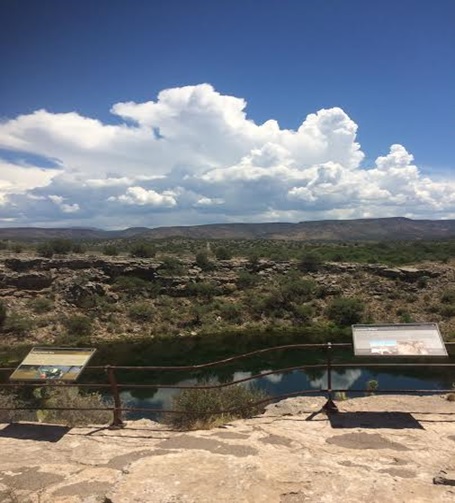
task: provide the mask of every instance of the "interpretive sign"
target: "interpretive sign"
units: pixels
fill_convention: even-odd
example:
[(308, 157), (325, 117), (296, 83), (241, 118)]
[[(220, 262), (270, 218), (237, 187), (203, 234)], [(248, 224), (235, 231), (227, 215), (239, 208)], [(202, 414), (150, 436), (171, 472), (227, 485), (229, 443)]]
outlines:
[(411, 323), (407, 324), (359, 325), (352, 325), (354, 352), (355, 356), (448, 356), (447, 351), (441, 336), (437, 323)]
[(31, 380), (37, 381), (42, 380), (52, 380), (75, 381), (97, 349), (90, 348), (52, 348), (34, 347), (10, 377), (10, 380), (22, 381)]

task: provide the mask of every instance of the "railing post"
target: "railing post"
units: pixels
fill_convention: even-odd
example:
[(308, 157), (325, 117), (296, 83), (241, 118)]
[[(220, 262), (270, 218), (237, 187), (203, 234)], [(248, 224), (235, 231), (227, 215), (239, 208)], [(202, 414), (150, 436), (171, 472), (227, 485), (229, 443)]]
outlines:
[(108, 377), (109, 383), (111, 387), (111, 392), (113, 397), (114, 403), (113, 416), (113, 420), (110, 426), (110, 429), (118, 429), (122, 428), (126, 425), (122, 420), (122, 416), (121, 401), (118, 388), (114, 367), (108, 365), (105, 367)]
[(327, 400), (322, 409), (327, 413), (338, 413), (338, 406), (334, 403), (332, 395), (332, 374), (331, 376), (332, 368), (332, 350), (333, 350), (331, 342), (328, 342), (326, 347), (327, 351)]

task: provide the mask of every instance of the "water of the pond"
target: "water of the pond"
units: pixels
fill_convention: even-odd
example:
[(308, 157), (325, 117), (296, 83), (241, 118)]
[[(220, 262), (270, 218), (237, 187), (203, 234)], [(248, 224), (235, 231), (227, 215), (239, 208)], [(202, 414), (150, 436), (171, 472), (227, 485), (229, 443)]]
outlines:
[[(450, 369), (435, 376), (429, 368), (423, 367), (421, 376), (411, 376), (397, 370), (391, 370), (375, 372), (358, 368), (349, 369), (342, 372), (332, 369), (332, 389), (344, 389), (367, 390), (369, 380), (374, 380), (378, 382), (378, 392), (395, 389), (417, 390), (426, 389), (435, 391), (450, 389), (455, 380), (455, 369)], [(319, 376), (310, 375), (304, 371), (292, 371), (282, 374), (273, 374), (249, 381), (247, 385), (252, 385), (267, 392), (271, 396), (279, 396), (287, 394), (303, 392), (307, 390), (320, 390), (322, 395), (327, 387), (327, 372), (325, 371)], [(180, 390), (165, 388), (157, 388), (146, 391), (126, 390), (121, 392), (122, 401), (125, 406), (156, 409), (172, 409), (172, 397)], [(217, 384), (221, 381), (214, 372), (210, 378), (189, 378), (176, 381), (174, 384), (184, 386), (190, 386), (209, 383)], [(251, 371), (236, 370), (232, 375), (233, 380), (236, 381), (252, 375)], [(132, 418), (144, 417), (148, 413), (141, 412), (129, 413)], [(348, 392), (347, 396), (358, 396), (365, 393), (359, 392)], [(262, 373), (268, 373), (270, 369), (263, 369)]]
[[(325, 368), (298, 370), (269, 374), (270, 371), (308, 364), (326, 364), (326, 349), (291, 348), (291, 349), (268, 352), (238, 360), (228, 364), (197, 371), (165, 371), (155, 372), (130, 370), (117, 372), (119, 382), (140, 384), (192, 386), (200, 384), (215, 384), (241, 380), (250, 376), (266, 374), (245, 384), (264, 390), (271, 397), (310, 390), (321, 391), (322, 395), (327, 386), (327, 372)], [(125, 346), (123, 350), (116, 348), (115, 352), (117, 356), (122, 355), (123, 364), (134, 361), (134, 365), (189, 365), (205, 363), (256, 350), (283, 344), (296, 344), (304, 342), (301, 337), (293, 335), (287, 338), (239, 339), (227, 336), (221, 340), (214, 338), (208, 340), (165, 343), (161, 346), (139, 346), (133, 351)], [(426, 389), (435, 391), (450, 389), (455, 381), (455, 367), (421, 367), (412, 365), (404, 368), (395, 367), (383, 368), (354, 368), (332, 369), (332, 389), (367, 390), (368, 381), (374, 380), (378, 382), (378, 392), (394, 389), (419, 390)], [(121, 395), (123, 406), (156, 409), (172, 409), (172, 398), (179, 390), (156, 386), (148, 389), (123, 389)], [(390, 363), (399, 364), (398, 360), (372, 359), (354, 359), (351, 347), (333, 349), (333, 363)], [(455, 363), (455, 357), (447, 359), (403, 359), (401, 363)], [(157, 417), (143, 412), (130, 413), (131, 418), (146, 417)], [(364, 391), (347, 394), (353, 396), (364, 395)]]
[[(122, 384), (149, 384), (155, 387), (144, 389), (122, 388), (121, 397), (123, 406), (156, 409), (172, 409), (172, 397), (180, 390), (159, 387), (160, 384), (189, 386), (205, 383), (215, 384), (235, 381), (254, 375), (259, 375), (280, 369), (304, 365), (326, 364), (326, 351), (322, 349), (295, 348), (264, 353), (235, 361), (228, 364), (196, 371), (174, 371), (116, 370), (117, 381)], [(202, 338), (159, 340), (138, 343), (130, 341), (100, 346), (90, 365), (172, 366), (201, 364), (252, 351), (287, 344), (296, 344), (308, 342), (308, 335), (300, 331), (286, 335), (226, 334)], [(354, 363), (360, 366), (332, 370), (332, 389), (366, 390), (369, 380), (378, 381), (379, 392), (391, 389), (422, 390), (450, 390), (455, 382), (455, 367), (422, 367), (416, 366), (380, 368), (359, 368), (362, 363), (386, 363), (385, 359), (354, 359), (351, 347), (333, 349), (333, 363)], [(277, 396), (311, 390), (324, 392), (327, 386), (327, 373), (325, 368), (311, 368), (266, 375), (248, 382), (272, 396)], [(94, 371), (86, 369), (82, 377), (82, 382), (107, 382), (104, 371)], [(454, 355), (447, 359), (410, 359), (401, 361), (408, 363), (455, 363)], [(154, 419), (157, 415), (146, 412), (129, 413), (130, 418), (148, 417)], [(28, 349), (24, 348), (17, 356), (18, 362), (25, 355)], [(397, 360), (387, 360), (387, 363), (399, 364)]]

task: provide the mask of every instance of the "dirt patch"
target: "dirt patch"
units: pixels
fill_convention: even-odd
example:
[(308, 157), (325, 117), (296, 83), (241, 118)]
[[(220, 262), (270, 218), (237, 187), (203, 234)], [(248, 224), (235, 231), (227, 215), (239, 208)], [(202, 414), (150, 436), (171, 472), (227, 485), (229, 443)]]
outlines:
[[(133, 462), (144, 457), (148, 456), (157, 455), (156, 451), (144, 450), (143, 451), (139, 451), (125, 454), (117, 456), (111, 459), (105, 466), (111, 468), (121, 470)], [(168, 453), (165, 451), (161, 451), (157, 454)]]
[(388, 468), (390, 469), (386, 469), (378, 470), (382, 473), (386, 473), (394, 477), (407, 478), (415, 478), (417, 474), (413, 471), (405, 469), (395, 468)]
[(311, 497), (305, 495), (304, 493), (300, 492), (289, 492), (291, 493), (286, 493), (281, 495), (280, 498), (280, 503), (304, 503), (310, 501), (311, 501)]
[(158, 447), (165, 449), (190, 449), (205, 450), (214, 454), (231, 455), (238, 457), (245, 457), (250, 455), (254, 455), (258, 453), (257, 449), (245, 445), (229, 444), (210, 439), (183, 435), (181, 436), (172, 438), (164, 441), (158, 444)]
[(289, 439), (285, 437), (271, 434), (266, 437), (262, 438), (259, 439), (259, 441), (266, 444), (275, 445), (279, 445), (289, 447), (291, 447), (292, 443), (293, 442)]
[(0, 481), (7, 486), (12, 488), (15, 490), (39, 491), (45, 487), (62, 481), (65, 477), (57, 474), (39, 471), (39, 467), (24, 467), (19, 474), (0, 474)]
[(240, 433), (230, 432), (218, 432), (213, 435), (219, 438), (232, 439), (244, 439), (249, 438), (249, 435)]
[(53, 493), (56, 496), (77, 496), (80, 498), (87, 497), (100, 496), (104, 496), (112, 488), (112, 484), (108, 482), (81, 482), (75, 484), (69, 485), (59, 489)]
[(352, 449), (389, 449), (399, 451), (407, 451), (411, 449), (402, 444), (390, 441), (379, 434), (370, 434), (361, 432), (359, 433), (351, 433), (332, 437), (327, 439), (326, 442), (340, 447)]

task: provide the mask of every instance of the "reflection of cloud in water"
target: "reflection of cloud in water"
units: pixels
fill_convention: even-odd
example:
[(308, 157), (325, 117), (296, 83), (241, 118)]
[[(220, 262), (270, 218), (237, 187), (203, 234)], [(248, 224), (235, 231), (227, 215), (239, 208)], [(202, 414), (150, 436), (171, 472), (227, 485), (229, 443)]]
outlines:
[(252, 376), (252, 372), (236, 371), (238, 372), (234, 372), (233, 377), (233, 381), (236, 381), (251, 377)]
[[(283, 378), (283, 374), (269, 374), (271, 375), (264, 376), (263, 379), (268, 381), (274, 384), (277, 384), (281, 382)], [(266, 372), (271, 372), (271, 369), (267, 370), (265, 370), (261, 371), (261, 374), (268, 373)]]
[[(131, 394), (129, 391), (124, 391), (120, 393), (121, 399), (123, 404), (131, 404), (132, 406), (143, 407), (157, 408), (170, 409), (172, 406), (172, 397), (179, 393), (182, 390), (171, 388), (160, 388), (154, 393), (153, 397), (139, 399)], [(198, 379), (188, 379), (176, 383), (176, 385), (189, 386), (193, 386), (198, 384)]]
[[(172, 408), (172, 398), (180, 392), (180, 389), (170, 388), (158, 388), (152, 397), (139, 398), (135, 396), (129, 391), (122, 391), (120, 394), (122, 402), (125, 405), (129, 404), (130, 406), (170, 409)], [(238, 371), (233, 373), (233, 382), (238, 381), (253, 376), (252, 372)], [(176, 383), (176, 385), (187, 386), (191, 386), (204, 385), (203, 382), (196, 379), (187, 379)], [(281, 382), (283, 375), (272, 374), (261, 378), (275, 384)], [(204, 383), (213, 384), (217, 384), (221, 381), (216, 377), (212, 377), (207, 380)], [(254, 380), (239, 384), (247, 386), (254, 383), (257, 380)], [(269, 370), (264, 370), (259, 373), (264, 373), (269, 372)]]
[[(332, 371), (332, 389), (347, 389), (352, 387), (355, 382), (361, 375), (362, 371), (358, 369), (351, 369), (353, 370), (348, 370), (342, 374)], [(310, 387), (318, 389), (323, 389), (327, 388), (327, 373), (323, 377), (309, 381)]]

